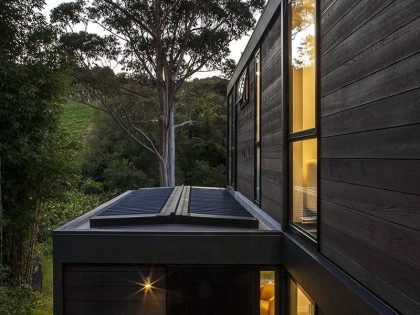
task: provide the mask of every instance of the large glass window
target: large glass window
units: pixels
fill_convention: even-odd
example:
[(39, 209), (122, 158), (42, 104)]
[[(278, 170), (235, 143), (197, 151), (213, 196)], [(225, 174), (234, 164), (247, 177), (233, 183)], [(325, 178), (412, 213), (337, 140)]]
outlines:
[(315, 315), (315, 305), (304, 291), (292, 280), (290, 280), (290, 284), (289, 288), (290, 292), (289, 297), (290, 297), (289, 306), (289, 315)]
[(315, 0), (292, 0), (289, 5), (289, 98), (289, 146), (290, 156), (289, 160), (290, 188), (290, 222), (316, 240), (317, 234), (317, 156), (316, 102), (316, 27)]
[(290, 80), (291, 86), (290, 93), (291, 99), (290, 132), (296, 132), (315, 128), (315, 83), (316, 79), (315, 64), (315, 54), (316, 50), (315, 41), (315, 0), (292, 0), (291, 5), (290, 38)]
[(306, 140), (291, 142), (291, 151), (292, 181), (293, 185), (292, 190), (292, 222), (308, 233), (316, 238), (317, 230), (317, 139), (308, 139)]
[(261, 204), (261, 64), (260, 51), (258, 50), (255, 56), (255, 203), (259, 205)]

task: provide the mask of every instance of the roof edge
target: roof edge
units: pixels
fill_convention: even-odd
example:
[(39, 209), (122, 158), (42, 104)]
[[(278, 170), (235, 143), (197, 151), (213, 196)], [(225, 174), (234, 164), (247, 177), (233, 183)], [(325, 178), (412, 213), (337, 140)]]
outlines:
[(269, 0), (264, 10), (261, 15), (253, 32), (242, 55), (228, 84), (227, 91), (228, 95), (235, 83), (238, 78), (239, 77), (252, 54), (255, 50), (268, 25), (271, 21), (274, 15), (277, 11), (283, 0)]

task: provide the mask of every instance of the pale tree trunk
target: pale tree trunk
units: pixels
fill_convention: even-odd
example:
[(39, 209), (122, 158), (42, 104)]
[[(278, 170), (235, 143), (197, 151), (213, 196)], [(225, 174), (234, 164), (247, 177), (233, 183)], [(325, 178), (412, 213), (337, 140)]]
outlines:
[(169, 182), (170, 186), (175, 186), (176, 182), (175, 173), (176, 166), (175, 155), (175, 147), (176, 149), (175, 142), (175, 108), (174, 103), (171, 107), (170, 111), (169, 128), (169, 136), (170, 134), (168, 141), (169, 141), (168, 146), (169, 150), (168, 154), (169, 174)]

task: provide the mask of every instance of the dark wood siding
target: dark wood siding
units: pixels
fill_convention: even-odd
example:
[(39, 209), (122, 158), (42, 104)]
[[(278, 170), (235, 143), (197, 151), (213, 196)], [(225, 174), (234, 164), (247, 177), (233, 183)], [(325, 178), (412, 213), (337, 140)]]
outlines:
[(254, 315), (258, 314), (259, 301), (258, 296), (258, 276), (256, 268), (239, 266), (230, 267), (226, 266), (178, 266), (174, 267), (168, 267), (168, 315)]
[[(64, 314), (71, 315), (117, 314), (138, 315), (142, 314), (155, 315), (166, 315), (166, 270), (162, 268), (157, 268), (139, 267), (127, 265), (113, 266), (89, 265), (68, 265), (64, 267)], [(149, 275), (154, 286), (152, 292), (145, 292), (142, 288), (142, 284)]]
[(349, 274), (400, 312), (407, 314), (417, 314), (420, 310), (420, 80), (420, 2), (416, 0), (376, 0), (340, 1), (320, 0), (321, 14), (321, 91), (320, 111), (321, 153), (321, 219), (320, 238), (321, 252)]
[(251, 60), (249, 64), (249, 101), (247, 104), (242, 106), (238, 105), (238, 148), (237, 181), (237, 190), (253, 202), (254, 198), (254, 163), (255, 115), (255, 61)]
[(266, 32), (261, 44), (261, 64), (262, 68), (261, 79), (261, 117), (262, 129), (261, 156), (262, 160), (261, 173), (261, 208), (276, 219), (281, 222), (283, 217), (283, 188), (282, 184), (283, 172), (282, 168), (283, 158), (283, 140), (282, 99), (283, 95), (282, 90), (282, 17), (281, 12), (279, 12), (266, 31)]

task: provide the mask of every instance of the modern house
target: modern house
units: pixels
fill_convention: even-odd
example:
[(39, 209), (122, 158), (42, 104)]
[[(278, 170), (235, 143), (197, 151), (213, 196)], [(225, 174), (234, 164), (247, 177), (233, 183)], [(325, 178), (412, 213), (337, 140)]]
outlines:
[(129, 191), (54, 231), (54, 314), (240, 315), (420, 314), (420, 0), (269, 0), (228, 86), (228, 169), (227, 188), (211, 188), (182, 186)]

